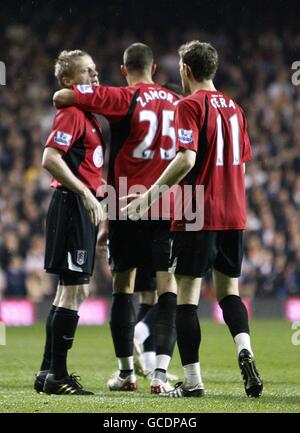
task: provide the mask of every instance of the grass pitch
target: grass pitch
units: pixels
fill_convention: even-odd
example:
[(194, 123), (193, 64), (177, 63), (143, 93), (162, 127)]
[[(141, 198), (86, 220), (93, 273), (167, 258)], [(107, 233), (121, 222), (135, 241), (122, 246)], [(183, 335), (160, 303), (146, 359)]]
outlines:
[[(76, 412), (99, 413), (163, 413), (236, 412), (300, 412), (300, 346), (294, 346), (291, 341), (292, 332), (290, 323), (283, 321), (256, 321), (251, 323), (253, 347), (255, 351), (257, 364), (264, 381), (264, 393), (260, 399), (250, 399), (246, 397), (235, 354), (235, 348), (226, 326), (209, 322), (202, 322), (202, 342), (200, 354), (203, 378), (207, 394), (205, 398), (197, 399), (167, 399), (149, 394), (149, 382), (145, 379), (139, 377), (139, 388), (137, 392), (110, 392), (106, 386), (107, 379), (117, 368), (108, 326), (96, 327), (79, 327), (73, 347), (69, 357), (69, 372), (78, 372), (85, 387), (94, 391), (96, 395), (90, 397), (37, 395), (33, 389), (34, 374), (39, 368), (44, 342), (44, 325), (40, 324), (29, 328), (7, 328), (7, 346), (0, 346), (0, 413), (9, 412), (50, 413)], [(177, 348), (169, 370), (183, 376)]]

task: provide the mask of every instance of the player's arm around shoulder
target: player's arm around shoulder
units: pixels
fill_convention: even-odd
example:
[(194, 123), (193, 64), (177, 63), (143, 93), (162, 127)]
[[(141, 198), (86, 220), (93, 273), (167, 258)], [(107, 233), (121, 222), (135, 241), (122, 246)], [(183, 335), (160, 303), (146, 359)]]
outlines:
[(53, 98), (53, 105), (58, 109), (60, 108), (69, 106), (74, 105), (75, 101), (75, 98), (74, 91), (70, 89), (62, 89), (54, 93)]
[(106, 117), (110, 121), (118, 121), (127, 115), (128, 111), (133, 99), (135, 91), (134, 89), (127, 87), (97, 86), (95, 85), (74, 85), (72, 90), (66, 89), (62, 89), (55, 93), (53, 97), (53, 102), (57, 109), (58, 108), (74, 105), (80, 109), (86, 111), (100, 114)]

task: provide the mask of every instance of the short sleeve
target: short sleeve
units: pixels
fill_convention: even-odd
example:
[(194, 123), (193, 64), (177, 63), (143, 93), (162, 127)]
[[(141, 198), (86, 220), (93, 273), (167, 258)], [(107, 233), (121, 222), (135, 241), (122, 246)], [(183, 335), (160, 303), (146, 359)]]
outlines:
[(73, 87), (75, 98), (75, 103), (77, 107), (86, 111), (97, 113), (103, 115), (110, 121), (119, 121), (127, 114), (132, 102), (134, 94), (136, 90), (134, 88), (124, 87), (99, 86), (85, 85), (75, 85)]
[(176, 144), (177, 151), (181, 148), (197, 151), (198, 149), (199, 123), (199, 116), (197, 108), (193, 102), (187, 99), (181, 99), (176, 106), (175, 115)]
[(244, 113), (241, 109), (243, 119), (244, 127), (242, 137), (243, 135), (243, 150), (242, 161), (245, 162), (252, 160), (252, 152), (250, 140), (247, 130), (247, 121)]
[(47, 140), (45, 146), (55, 148), (64, 152), (67, 152), (74, 142), (83, 134), (84, 130), (84, 123), (83, 114), (77, 109), (73, 107), (69, 108), (58, 110), (58, 111), (54, 119), (52, 131)]

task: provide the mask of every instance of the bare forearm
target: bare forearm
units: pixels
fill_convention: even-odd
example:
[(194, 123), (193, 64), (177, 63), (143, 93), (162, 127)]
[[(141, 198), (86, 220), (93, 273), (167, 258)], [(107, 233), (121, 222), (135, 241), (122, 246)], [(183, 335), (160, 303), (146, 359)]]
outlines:
[(193, 166), (194, 161), (189, 160), (184, 153), (179, 152), (175, 158), (148, 191), (148, 196), (151, 197), (151, 202), (156, 201), (163, 192), (159, 189), (164, 185), (170, 188), (175, 185), (179, 183), (187, 174)]
[(70, 190), (82, 196), (84, 196), (86, 192), (87, 188), (72, 172), (64, 161), (60, 155), (52, 155), (54, 156), (43, 158), (43, 167), (49, 171), (51, 175), (65, 187)]

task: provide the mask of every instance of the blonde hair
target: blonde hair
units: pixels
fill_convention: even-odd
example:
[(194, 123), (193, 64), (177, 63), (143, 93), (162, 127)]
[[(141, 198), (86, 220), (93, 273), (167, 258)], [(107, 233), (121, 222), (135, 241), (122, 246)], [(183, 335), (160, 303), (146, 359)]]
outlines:
[(73, 77), (76, 65), (76, 60), (81, 57), (88, 55), (89, 54), (79, 49), (70, 51), (63, 50), (59, 55), (55, 63), (54, 74), (58, 81), (63, 88), (65, 85), (63, 81), (63, 77)]

